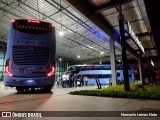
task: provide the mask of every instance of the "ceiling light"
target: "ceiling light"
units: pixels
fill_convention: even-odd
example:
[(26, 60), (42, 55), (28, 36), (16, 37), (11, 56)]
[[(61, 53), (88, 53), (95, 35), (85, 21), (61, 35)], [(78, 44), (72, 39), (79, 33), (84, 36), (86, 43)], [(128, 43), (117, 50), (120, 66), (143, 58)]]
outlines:
[(62, 32), (61, 30), (59, 33), (60, 36), (63, 36), (64, 34), (63, 30)]
[(154, 64), (152, 60), (151, 61), (151, 65), (154, 66)]
[(62, 61), (62, 58), (59, 58), (59, 61)]
[(120, 58), (118, 61), (119, 62), (121, 62)]
[(104, 52), (102, 51), (99, 53), (104, 54)]
[(80, 55), (76, 56), (79, 58), (80, 58)]
[(92, 48), (94, 47), (90, 46), (91, 49), (94, 49)]
[(99, 62), (99, 64), (102, 64), (102, 62)]

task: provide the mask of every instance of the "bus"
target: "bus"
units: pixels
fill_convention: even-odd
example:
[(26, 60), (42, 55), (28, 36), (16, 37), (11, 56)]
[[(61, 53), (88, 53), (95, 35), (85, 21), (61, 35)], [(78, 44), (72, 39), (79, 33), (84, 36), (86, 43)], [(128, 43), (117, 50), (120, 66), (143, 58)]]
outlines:
[[(99, 78), (100, 83), (105, 85), (106, 84), (110, 84), (112, 78), (111, 69), (111, 65), (109, 64), (102, 64), (104, 65), (100, 64), (102, 65), (77, 65), (69, 66), (67, 70), (67, 72), (74, 74), (76, 73), (78, 77), (78, 81), (79, 80), (79, 76), (82, 74), (83, 76), (87, 76), (88, 80), (88, 84), (96, 84), (96, 82), (95, 78)], [(117, 64), (116, 66), (117, 80), (117, 84), (123, 84), (124, 82), (123, 72), (123, 68), (121, 64)], [(135, 81), (134, 76), (134, 66), (132, 65), (128, 65), (128, 70), (129, 82), (133, 82)]]
[(14, 87), (15, 87), (18, 92), (28, 91), (28, 90), (37, 88), (41, 88), (46, 91), (51, 91), (52, 88), (54, 84), (55, 78), (55, 61), (56, 43), (55, 32), (55, 28), (54, 24), (49, 23), (36, 20), (35, 20), (13, 19), (10, 26), (7, 42), (6, 60), (4, 76), (5, 86)]

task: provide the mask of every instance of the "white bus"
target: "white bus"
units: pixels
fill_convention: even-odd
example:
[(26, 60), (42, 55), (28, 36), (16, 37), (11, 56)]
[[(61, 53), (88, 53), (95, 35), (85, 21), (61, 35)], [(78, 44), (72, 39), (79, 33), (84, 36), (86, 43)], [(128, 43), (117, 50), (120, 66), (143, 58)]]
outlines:
[[(95, 78), (99, 78), (101, 84), (109, 84), (109, 83), (112, 78), (111, 69), (111, 65), (109, 64), (105, 64), (101, 65), (77, 65), (69, 66), (67, 71), (72, 73), (72, 74), (76, 73), (79, 79), (79, 75), (82, 74), (83, 76), (87, 76), (88, 80), (88, 84), (96, 84)], [(122, 84), (124, 80), (123, 73), (123, 68), (121, 64), (118, 64), (116, 65), (117, 69), (117, 83), (121, 84), (121, 82)], [(129, 82), (134, 82), (135, 78), (134, 80), (134, 69), (133, 65), (128, 65), (128, 70)]]

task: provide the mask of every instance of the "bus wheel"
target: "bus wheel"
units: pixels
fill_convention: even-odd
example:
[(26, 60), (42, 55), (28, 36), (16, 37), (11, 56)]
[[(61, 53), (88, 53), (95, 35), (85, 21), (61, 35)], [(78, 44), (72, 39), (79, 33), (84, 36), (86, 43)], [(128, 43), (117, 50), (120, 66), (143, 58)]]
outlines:
[(50, 92), (52, 88), (51, 86), (46, 86), (48, 87), (43, 87), (43, 90), (46, 92)]
[(16, 90), (19, 92), (23, 92), (24, 90), (24, 88), (22, 87), (16, 87)]

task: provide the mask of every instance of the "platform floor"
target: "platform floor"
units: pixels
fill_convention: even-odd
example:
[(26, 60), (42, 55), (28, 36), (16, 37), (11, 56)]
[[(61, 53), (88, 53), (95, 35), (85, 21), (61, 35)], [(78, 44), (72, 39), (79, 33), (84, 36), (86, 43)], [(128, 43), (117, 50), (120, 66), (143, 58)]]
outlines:
[[(82, 87), (68, 88), (55, 87), (53, 88), (51, 93), (42, 93), (36, 92), (24, 94), (17, 93), (17, 91), (13, 88), (4, 87), (3, 83), (0, 83), (0, 111), (87, 111), (139, 111), (160, 111), (160, 101), (156, 100), (152, 100), (130, 99), (116, 98), (104, 97), (86, 96), (72, 95), (68, 94), (70, 91), (86, 89), (97, 89), (97, 86)], [(160, 118), (156, 117), (45, 117), (43, 118), (0, 118), (0, 120), (142, 120), (140, 119), (147, 120), (160, 120)]]

